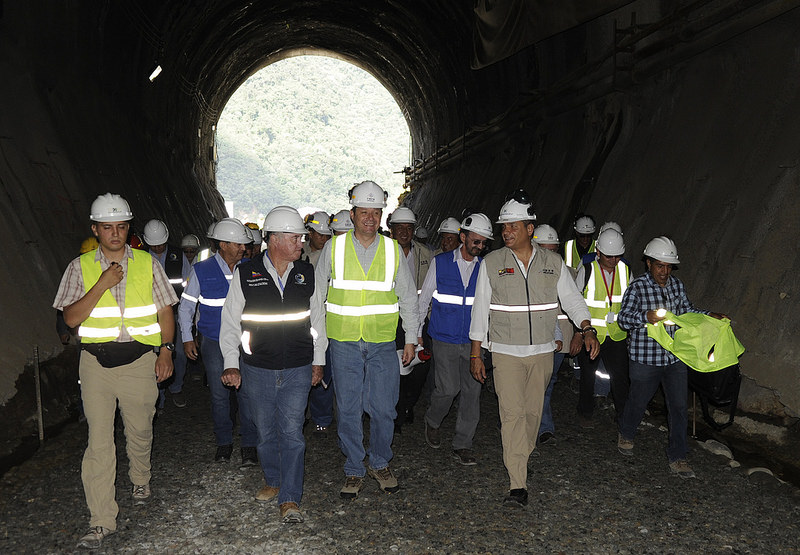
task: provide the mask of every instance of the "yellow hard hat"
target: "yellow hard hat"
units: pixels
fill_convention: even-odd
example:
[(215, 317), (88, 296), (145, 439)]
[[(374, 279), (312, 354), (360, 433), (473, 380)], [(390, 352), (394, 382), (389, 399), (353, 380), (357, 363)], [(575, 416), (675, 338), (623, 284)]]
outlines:
[(80, 254), (84, 254), (90, 251), (94, 250), (98, 248), (98, 240), (93, 236), (87, 238), (81, 243), (80, 250)]

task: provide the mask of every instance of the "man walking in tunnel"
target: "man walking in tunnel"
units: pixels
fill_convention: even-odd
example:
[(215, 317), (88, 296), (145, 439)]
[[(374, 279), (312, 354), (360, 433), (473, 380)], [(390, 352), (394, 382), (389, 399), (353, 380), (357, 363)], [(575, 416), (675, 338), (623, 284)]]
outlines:
[[(217, 447), (214, 460), (218, 462), (228, 462), (232, 456), (234, 419), (231, 409), (231, 391), (221, 383), (221, 377), (224, 369), (222, 353), (220, 349), (219, 336), (221, 311), (233, 276), (233, 270), (241, 261), (246, 243), (251, 240), (243, 224), (235, 218), (227, 218), (215, 223), (208, 238), (213, 239), (215, 255), (194, 265), (182, 296), (179, 311), (183, 345), (188, 358), (196, 361), (198, 357), (198, 347), (192, 335), (191, 327), (197, 305), (199, 304), (199, 317), (197, 328), (200, 335), (200, 349), (206, 370), (208, 384), (211, 391), (211, 404), (215, 438)], [(245, 395), (238, 394), (241, 443), (242, 468), (258, 465), (256, 450), (257, 434), (248, 411)]]
[(92, 230), (100, 246), (73, 260), (66, 269), (53, 304), (56, 309), (63, 310), (66, 324), (71, 327), (80, 326), (78, 333), (82, 342), (80, 363), (81, 397), (89, 431), (87, 448), (84, 454), (81, 473), (86, 499), (90, 512), (90, 530), (78, 541), (77, 548), (99, 548), (106, 537), (115, 532), (118, 507), (115, 497), (116, 457), (114, 426), (117, 403), (124, 423), (133, 505), (145, 504), (150, 496), (152, 424), (158, 392), (157, 384), (172, 376), (174, 320), (172, 307), (178, 300), (160, 264), (144, 251), (131, 249), (126, 240), (133, 215), (127, 202), (119, 195), (108, 193), (98, 197), (91, 206)]
[(483, 384), (487, 372), (481, 357), (481, 345), (488, 341), (493, 354), (495, 387), (499, 402), (504, 463), (510, 479), (510, 491), (503, 503), (522, 506), (527, 505), (527, 462), (537, 443), (545, 392), (552, 375), (555, 331), (559, 304), (573, 322), (578, 323), (591, 357), (597, 357), (599, 347), (586, 305), (563, 261), (556, 253), (537, 247), (532, 243), (535, 215), (527, 193), (520, 189), (510, 194), (501, 209), (497, 223), (502, 224), (502, 236), (505, 246), (488, 254), (479, 269), (469, 335), (471, 342), (471, 374)]
[(564, 248), (564, 259), (567, 266), (576, 270), (582, 263), (583, 256), (595, 251), (595, 243), (593, 236), (596, 230), (596, 225), (593, 217), (589, 215), (578, 215), (575, 220), (573, 227), (575, 238), (566, 241)]
[[(349, 191), (354, 229), (327, 242), (320, 256), (315, 272), (316, 291), (312, 299), (313, 328), (319, 332), (317, 348), (321, 349), (329, 343), (338, 414), (337, 428), (341, 448), (346, 457), (345, 467), (346, 481), (340, 492), (342, 498), (353, 499), (358, 496), (367, 472), (376, 479), (381, 489), (389, 493), (398, 491), (399, 485), (389, 466), (399, 388), (400, 371), (395, 345), (398, 317), (402, 317), (405, 336), (402, 363), (409, 364), (415, 355), (418, 321), (416, 287), (407, 265), (402, 263), (398, 243), (378, 233), (383, 208), (386, 204), (387, 193), (373, 181), (364, 181)], [(363, 418), (365, 411), (370, 416), (369, 468), (364, 467)]]
[(282, 520), (286, 523), (302, 522), (304, 518), (299, 509), (303, 489), (305, 442), (302, 429), (309, 389), (320, 381), (325, 357), (324, 350), (315, 356), (311, 326), (310, 299), (314, 290), (314, 266), (299, 259), (304, 231), (303, 221), (296, 209), (280, 205), (269, 212), (264, 221), (268, 250), (237, 268), (222, 311), (220, 343), (224, 359), (223, 384), (241, 388), (248, 400), (248, 405), (258, 432), (258, 453), (266, 484), (256, 495), (256, 501), (267, 502), (277, 498)]

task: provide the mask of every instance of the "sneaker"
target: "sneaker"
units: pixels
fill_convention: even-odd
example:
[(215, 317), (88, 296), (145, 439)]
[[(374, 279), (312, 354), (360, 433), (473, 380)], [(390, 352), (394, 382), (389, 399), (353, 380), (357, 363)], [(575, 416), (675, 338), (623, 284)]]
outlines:
[(685, 459), (681, 459), (669, 463), (669, 467), (672, 473), (676, 474), (680, 477), (684, 479), (688, 479), (697, 478), (694, 472), (688, 463)]
[(149, 484), (145, 485), (133, 485), (131, 497), (134, 505), (142, 505), (146, 504), (150, 497), (151, 493)]
[(279, 492), (279, 488), (274, 487), (266, 485), (259, 490), (259, 491), (255, 496), (255, 500), (259, 502), (268, 502), (277, 497)]
[(314, 429), (313, 434), (319, 436), (326, 436), (328, 431), (328, 426), (324, 426), (316, 424)]
[(579, 414), (578, 417), (578, 423), (581, 428), (586, 429), (593, 429), (595, 426), (593, 419), (591, 417), (587, 417), (583, 415)]
[(634, 446), (634, 444), (632, 440), (625, 439), (621, 434), (618, 434), (618, 451), (622, 454), (627, 456), (631, 456), (634, 454), (632, 453)]
[(184, 393), (180, 390), (179, 392), (171, 394), (172, 400), (174, 405), (179, 408), (183, 408), (186, 407), (186, 401)]
[(116, 531), (101, 526), (97, 526), (89, 529), (87, 533), (79, 539), (79, 541), (76, 546), (77, 548), (96, 549), (100, 547), (104, 539)]
[(555, 435), (551, 432), (543, 432), (538, 438), (538, 442), (540, 445), (551, 444), (556, 444), (556, 439)]
[(241, 459), (242, 459), (240, 467), (241, 471), (250, 467), (258, 466), (258, 458), (257, 451), (256, 447), (241, 447)]
[(400, 489), (396, 478), (388, 466), (381, 469), (374, 469), (368, 466), (367, 473), (378, 482), (380, 489), (387, 493), (395, 493)]
[(438, 428), (434, 428), (429, 425), (426, 420), (425, 425), (425, 439), (428, 445), (433, 448), (436, 449), (440, 448), (441, 444), (441, 440)]
[(298, 505), (294, 502), (288, 502), (280, 504), (280, 513), (283, 523), (300, 523), (304, 521), (304, 517), (300, 511)]
[(510, 490), (509, 495), (504, 498), (503, 503), (504, 505), (517, 506), (527, 506), (528, 497), (527, 490), (521, 488), (519, 489), (514, 489)]
[(452, 453), (454, 457), (461, 465), (468, 466), (472, 466), (477, 465), (477, 461), (471, 449), (454, 449)]
[(222, 445), (217, 447), (214, 462), (229, 462), (232, 454), (233, 446), (229, 444), (230, 445)]
[(363, 487), (364, 479), (363, 477), (355, 476), (347, 476), (345, 483), (340, 492), (340, 496), (345, 499), (355, 499)]

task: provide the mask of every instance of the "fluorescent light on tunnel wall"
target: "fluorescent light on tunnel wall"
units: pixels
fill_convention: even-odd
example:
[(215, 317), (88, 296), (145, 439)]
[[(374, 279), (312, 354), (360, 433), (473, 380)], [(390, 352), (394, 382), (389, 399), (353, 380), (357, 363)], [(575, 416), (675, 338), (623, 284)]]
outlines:
[(149, 77), (149, 81), (152, 82), (159, 76), (162, 71), (161, 65), (157, 65), (156, 67), (150, 75)]

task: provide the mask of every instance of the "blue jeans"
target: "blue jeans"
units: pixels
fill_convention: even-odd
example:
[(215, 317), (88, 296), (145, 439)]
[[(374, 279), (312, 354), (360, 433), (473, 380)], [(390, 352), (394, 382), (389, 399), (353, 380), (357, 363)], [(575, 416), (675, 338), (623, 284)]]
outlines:
[(336, 384), (335, 393), (338, 410), (338, 434), (341, 449), (346, 457), (344, 471), (347, 476), (365, 476), (362, 415), (365, 411), (370, 417), (369, 466), (377, 470), (387, 467), (393, 455), (391, 447), (394, 431), (395, 408), (399, 394), (400, 369), (394, 341), (382, 343), (371, 343), (363, 341), (343, 342), (330, 339), (330, 350), (333, 379)]
[[(218, 341), (203, 336), (201, 340), (201, 352), (206, 369), (208, 385), (211, 393), (211, 406), (216, 442), (218, 446), (233, 444), (233, 437), (234, 417), (231, 413), (231, 389), (222, 384), (221, 377), (224, 370), (224, 362)], [(255, 447), (257, 443), (257, 433), (248, 409), (247, 398), (241, 389), (236, 392), (239, 409), (241, 447)]]
[(624, 439), (633, 440), (637, 428), (643, 417), (648, 404), (661, 383), (664, 391), (668, 415), (669, 439), (666, 451), (669, 462), (685, 459), (688, 451), (687, 437), (688, 417), (688, 389), (686, 365), (680, 361), (664, 366), (645, 365), (630, 359), (630, 386), (629, 395), (621, 422), (620, 433)]
[(279, 370), (265, 369), (249, 365), (240, 359), (240, 370), (242, 378), (241, 388), (248, 400), (248, 406), (258, 434), (257, 452), (267, 486), (279, 488), (278, 504), (289, 502), (300, 503), (303, 491), (305, 441), (302, 428), (304, 423), (306, 402), (311, 385), (311, 365)]
[(541, 421), (537, 437), (546, 432), (553, 433), (555, 430), (551, 407), (551, 397), (554, 386), (557, 381), (557, 377), (558, 371), (565, 356), (565, 352), (554, 353), (553, 373), (548, 386), (545, 392)]
[(309, 407), (311, 418), (315, 425), (326, 427), (330, 426), (333, 420), (334, 396), (333, 380), (332, 380), (330, 356), (330, 348), (326, 352), (326, 364), (324, 368), (323, 381), (329, 386), (326, 388), (321, 384), (312, 387), (309, 396)]

